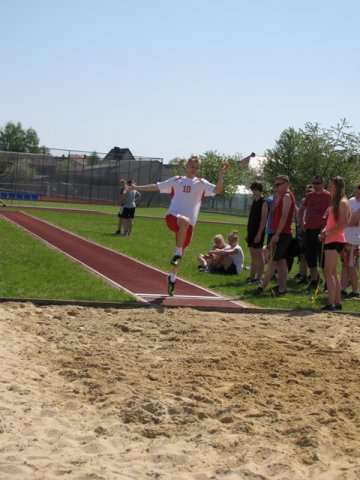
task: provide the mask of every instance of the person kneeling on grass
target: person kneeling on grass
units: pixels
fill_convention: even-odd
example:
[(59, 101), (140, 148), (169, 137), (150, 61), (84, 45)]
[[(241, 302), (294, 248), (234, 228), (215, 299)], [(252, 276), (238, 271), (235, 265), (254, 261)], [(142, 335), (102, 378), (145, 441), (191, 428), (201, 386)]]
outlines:
[(212, 265), (212, 272), (227, 275), (237, 275), (244, 267), (244, 255), (243, 251), (241, 247), (238, 243), (238, 232), (235, 230), (233, 230), (228, 237), (229, 246), (222, 249), (217, 249), (213, 252), (216, 254), (216, 259)]
[(187, 248), (191, 241), (193, 229), (196, 223), (202, 200), (205, 196), (214, 196), (222, 192), (223, 184), (223, 176), (229, 165), (227, 162), (223, 162), (220, 166), (216, 185), (209, 182), (201, 177), (197, 177), (201, 164), (200, 158), (196, 156), (191, 156), (185, 164), (186, 172), (186, 176), (174, 176), (164, 181), (153, 184), (137, 186), (126, 186), (126, 190), (130, 190), (135, 189), (140, 192), (157, 192), (170, 194), (171, 200), (167, 215), (165, 219), (167, 226), (176, 236), (176, 248), (175, 253), (170, 262), (172, 266), (171, 270), (167, 278), (168, 294), (172, 296), (174, 292), (178, 269), (185, 249)]
[(216, 250), (222, 250), (229, 246), (224, 240), (223, 235), (217, 234), (214, 238), (214, 242), (210, 250), (205, 254), (199, 254), (197, 258), (199, 263), (198, 268), (200, 272), (211, 272), (213, 263), (216, 264), (219, 257)]

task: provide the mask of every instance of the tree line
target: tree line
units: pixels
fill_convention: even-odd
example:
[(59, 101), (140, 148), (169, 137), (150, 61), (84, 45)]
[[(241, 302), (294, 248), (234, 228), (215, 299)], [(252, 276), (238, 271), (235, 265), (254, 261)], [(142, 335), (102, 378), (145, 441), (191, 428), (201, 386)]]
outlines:
[[(260, 180), (268, 193), (272, 193), (272, 187), (275, 177), (281, 173), (289, 176), (291, 188), (297, 198), (304, 196), (306, 186), (315, 174), (322, 175), (327, 181), (334, 176), (339, 175), (344, 178), (348, 195), (352, 194), (354, 186), (360, 183), (360, 134), (353, 131), (351, 126), (346, 119), (341, 119), (335, 127), (325, 128), (318, 123), (307, 122), (303, 128), (297, 129), (290, 127), (284, 130), (276, 141), (274, 147), (266, 150), (264, 154), (267, 159), (261, 167), (256, 170), (242, 166), (240, 162), (242, 156), (238, 153), (234, 155), (226, 155), (213, 151), (208, 151), (200, 155), (202, 161), (200, 175), (212, 182), (216, 182), (220, 164), (224, 161), (228, 162), (230, 166), (224, 177), (224, 195), (229, 198), (234, 197), (238, 185), (242, 184), (248, 186), (255, 180)], [(21, 123), (7, 122), (4, 127), (0, 128), (0, 151), (24, 152), (29, 153), (49, 153), (49, 148), (40, 145), (40, 139), (34, 128), (24, 129)], [(177, 158), (170, 162), (173, 166), (174, 174), (183, 174), (183, 159)], [(97, 152), (89, 156), (89, 162), (96, 164), (100, 162)]]

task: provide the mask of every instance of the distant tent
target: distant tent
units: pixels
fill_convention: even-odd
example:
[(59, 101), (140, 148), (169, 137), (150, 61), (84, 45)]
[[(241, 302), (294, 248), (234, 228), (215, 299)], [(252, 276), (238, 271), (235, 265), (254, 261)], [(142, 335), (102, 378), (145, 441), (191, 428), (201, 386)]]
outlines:
[(252, 168), (253, 170), (258, 171), (266, 162), (268, 157), (256, 155), (253, 151), (251, 154), (239, 161), (239, 164), (243, 166), (248, 168)]

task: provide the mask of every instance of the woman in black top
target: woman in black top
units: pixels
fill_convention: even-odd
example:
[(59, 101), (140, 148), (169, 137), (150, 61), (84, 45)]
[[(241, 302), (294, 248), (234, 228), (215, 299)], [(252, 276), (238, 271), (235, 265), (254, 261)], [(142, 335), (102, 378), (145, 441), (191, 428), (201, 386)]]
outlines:
[(250, 276), (248, 279), (248, 283), (260, 283), (264, 268), (263, 246), (265, 234), (265, 229), (268, 213), (268, 205), (263, 195), (263, 185), (259, 182), (253, 182), (250, 187), (254, 198), (251, 208), (248, 220), (246, 241), (250, 251), (251, 257), (251, 265)]

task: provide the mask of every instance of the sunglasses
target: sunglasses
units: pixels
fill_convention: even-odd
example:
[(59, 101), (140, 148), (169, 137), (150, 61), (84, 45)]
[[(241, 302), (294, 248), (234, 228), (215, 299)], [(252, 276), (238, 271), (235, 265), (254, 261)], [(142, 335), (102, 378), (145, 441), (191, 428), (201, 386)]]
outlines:
[(312, 181), (312, 184), (315, 185), (320, 185), (324, 182), (320, 181)]
[(274, 183), (274, 186), (277, 187), (285, 183), (286, 182), (283, 182), (279, 183)]

